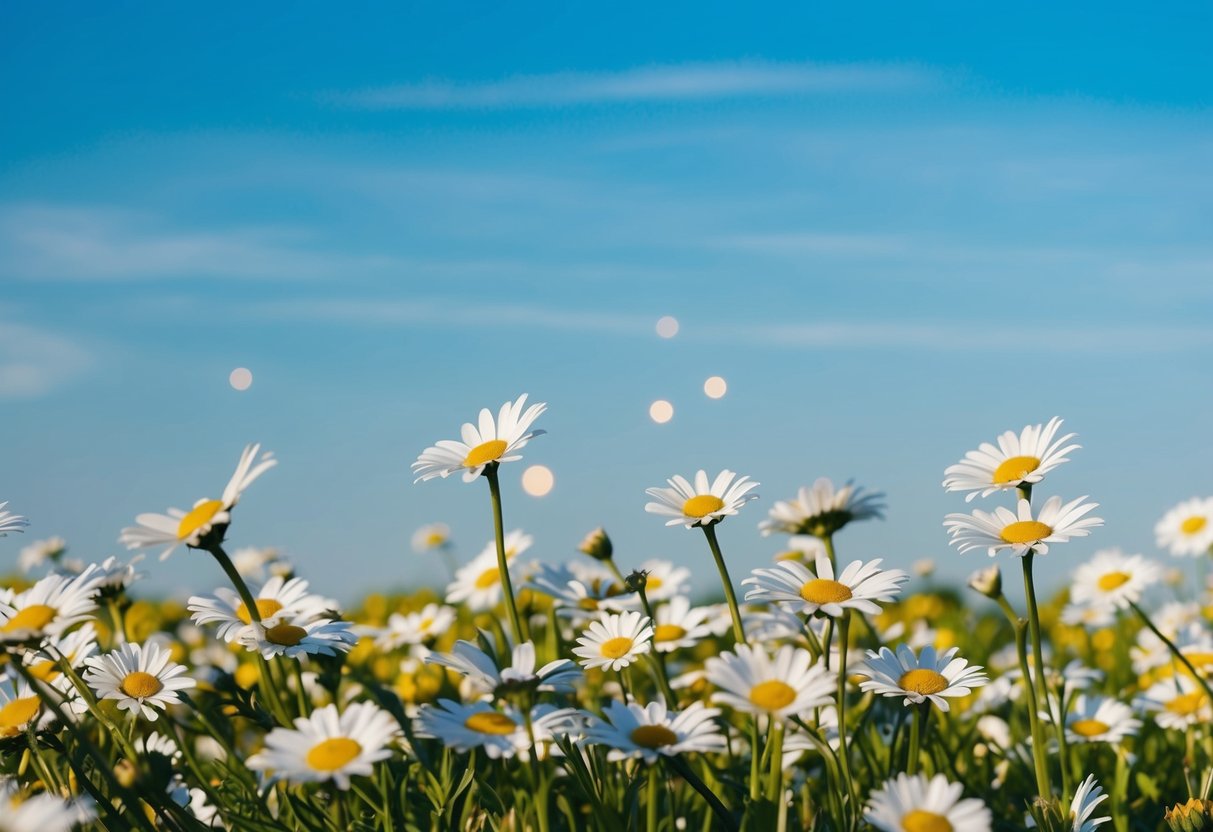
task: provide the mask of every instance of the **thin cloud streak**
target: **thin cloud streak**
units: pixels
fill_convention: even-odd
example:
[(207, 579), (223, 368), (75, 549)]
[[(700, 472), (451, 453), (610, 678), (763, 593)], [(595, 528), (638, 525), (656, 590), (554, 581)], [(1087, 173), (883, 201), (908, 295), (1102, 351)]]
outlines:
[(69, 338), (39, 327), (7, 321), (0, 321), (0, 399), (34, 399), (42, 397), (67, 384), (86, 370), (93, 363), (89, 353)]
[(726, 62), (640, 67), (614, 72), (592, 73), (571, 72), (522, 76), (477, 83), (459, 83), (437, 80), (346, 92), (327, 96), (331, 102), (362, 109), (383, 110), (423, 110), (536, 108), (635, 102), (666, 102), (846, 93), (901, 92), (930, 88), (937, 82), (937, 76), (919, 67), (875, 64), (807, 64), (744, 62)]

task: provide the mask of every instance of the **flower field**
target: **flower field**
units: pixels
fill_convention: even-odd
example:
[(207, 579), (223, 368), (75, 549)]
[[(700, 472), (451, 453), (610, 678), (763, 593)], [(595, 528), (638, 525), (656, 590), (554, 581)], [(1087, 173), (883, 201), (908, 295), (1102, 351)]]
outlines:
[[(412, 465), (418, 488), (446, 487), (450, 500), (475, 500), (494, 520), (495, 538), (471, 561), (453, 562), (450, 529), (434, 524), (414, 534), (416, 555), (447, 563), (452, 579), (443, 593), (371, 594), (351, 610), (321, 596), (273, 550), (226, 550), (224, 540), (272, 480), (278, 459), (250, 444), (225, 485), (201, 483), (189, 507), (139, 515), (120, 535), (131, 559), (80, 563), (58, 538), (21, 548), (19, 576), (0, 586), (0, 832), (52, 832), (71, 829), (288, 830), (784, 830), (926, 832), (1213, 829), (1213, 598), (1160, 560), (1120, 551), (1112, 540), (1072, 570), (1070, 585), (1054, 597), (1035, 586), (1034, 562), (1102, 530), (1096, 501), (1051, 492), (1048, 475), (1059, 466), (1081, 464), (1078, 444), (1059, 419), (1004, 433), (939, 465), (958, 510), (940, 519), (955, 548), (981, 565), (966, 587), (906, 591), (912, 575), (887, 561), (847, 550), (847, 527), (883, 518), (882, 494), (821, 479), (763, 508), (754, 479), (728, 471), (676, 475), (653, 489), (634, 522), (652, 524), (655, 534), (695, 535), (720, 578), (717, 604), (690, 597), (690, 570), (664, 561), (630, 562), (602, 528), (589, 533), (566, 564), (533, 560), (531, 534), (512, 528), (499, 474), (540, 437), (545, 406), (523, 395), (422, 451)], [(1177, 558), (1204, 558), (1213, 547), (1213, 499), (1191, 499), (1161, 517), (1155, 529), (1159, 550)], [(147, 600), (136, 587), (146, 570), (170, 570), (180, 557), (210, 558), (218, 586), (203, 587), (185, 604)], [(739, 575), (729, 554), (732, 528), (754, 523), (784, 551), (767, 566)], [(0, 504), (5, 547), (38, 526)], [(1022, 583), (1025, 604), (1011, 603), (1003, 587)]]

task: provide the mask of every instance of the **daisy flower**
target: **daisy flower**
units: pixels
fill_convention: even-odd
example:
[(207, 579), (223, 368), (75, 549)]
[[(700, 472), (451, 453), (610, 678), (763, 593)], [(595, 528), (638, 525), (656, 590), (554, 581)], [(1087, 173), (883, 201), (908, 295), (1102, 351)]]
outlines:
[(541, 564), (537, 572), (531, 575), (526, 584), (528, 588), (552, 598), (558, 615), (579, 624), (596, 617), (603, 612), (618, 612), (640, 603), (637, 595), (627, 592), (610, 574), (602, 575), (576, 574), (568, 568)]
[[(491, 759), (512, 758), (529, 750), (532, 744), (523, 715), (516, 709), (509, 706), (499, 710), (485, 701), (465, 705), (443, 698), (437, 705), (423, 705), (415, 722), (416, 736), (438, 739), (446, 746), (462, 752), (481, 747)], [(537, 705), (531, 711), (531, 724), (538, 756), (542, 759), (557, 736), (565, 735), (573, 729), (578, 719), (578, 712), (570, 708), (556, 708), (550, 705)]]
[[(259, 621), (268, 628), (284, 621), (296, 623), (300, 620), (313, 620), (322, 616), (334, 605), (332, 601), (308, 592), (309, 583), (301, 578), (284, 579), (280, 577), (273, 577), (259, 588), (252, 588)], [(238, 641), (253, 621), (249, 610), (237, 592), (230, 588), (222, 587), (216, 589), (214, 596), (192, 596), (187, 603), (187, 609), (194, 614), (190, 617), (198, 625), (218, 624), (217, 636), (229, 643)]]
[(1098, 805), (1109, 797), (1096, 782), (1094, 775), (1089, 775), (1078, 787), (1070, 806), (1069, 819), (1072, 823), (1072, 832), (1093, 832), (1097, 827), (1112, 819), (1108, 816), (1096, 818), (1091, 817)]
[(956, 783), (950, 783), (944, 775), (938, 774), (929, 779), (924, 775), (909, 776), (903, 773), (885, 783), (870, 796), (863, 819), (882, 832), (990, 832), (992, 821), (991, 812), (980, 799), (962, 799), (963, 785)]
[(501, 688), (508, 690), (527, 688), (542, 692), (573, 693), (577, 682), (582, 678), (582, 671), (568, 659), (557, 659), (536, 670), (535, 648), (532, 642), (525, 642), (514, 647), (508, 665), (501, 667), (495, 655), (488, 653), (466, 640), (458, 640), (451, 653), (432, 653), (425, 657), (425, 662), (448, 667), (464, 675), (475, 688), (484, 694), (491, 694)]
[[(473, 612), (481, 612), (493, 609), (503, 598), (503, 588), (495, 550), (484, 552), (456, 571), (455, 577), (446, 590), (446, 602), (453, 605), (464, 604)], [(514, 569), (510, 566), (512, 579)]]
[(118, 709), (131, 711), (132, 715), (140, 711), (147, 720), (154, 721), (158, 718), (157, 709), (181, 702), (176, 692), (196, 687), (196, 680), (182, 675), (187, 671), (184, 666), (170, 661), (170, 652), (154, 642), (148, 642), (142, 645), (126, 643), (116, 650), (98, 657), (93, 657), (84, 662), (88, 668), (84, 680), (102, 700), (109, 699), (117, 700)]
[(831, 480), (823, 477), (815, 481), (812, 487), (801, 486), (795, 499), (776, 502), (770, 510), (768, 519), (758, 524), (763, 536), (778, 532), (793, 535), (810, 535), (819, 539), (832, 535), (850, 522), (883, 517), (883, 493), (865, 493), (864, 489), (849, 482), (837, 490)]
[(742, 584), (755, 587), (744, 596), (748, 602), (777, 603), (791, 611), (807, 615), (822, 614), (832, 617), (840, 617), (845, 609), (854, 609), (871, 614), (877, 614), (881, 611), (877, 603), (891, 601), (910, 577), (901, 570), (880, 570), (880, 558), (866, 563), (858, 560), (851, 562), (836, 579), (830, 557), (822, 555), (816, 559), (816, 575), (799, 561), (784, 561), (771, 568), (756, 569)]
[(1213, 710), (1208, 697), (1201, 686), (1188, 675), (1176, 675), (1171, 678), (1156, 682), (1139, 697), (1135, 703), (1138, 708), (1154, 714), (1155, 721), (1162, 727), (1181, 731), (1195, 725), (1203, 725), (1213, 721)]
[(944, 522), (952, 538), (951, 543), (957, 546), (962, 553), (974, 549), (986, 548), (992, 558), (1000, 549), (1009, 548), (1014, 556), (1025, 556), (1030, 549), (1040, 554), (1047, 554), (1049, 543), (1064, 543), (1073, 538), (1089, 535), (1091, 529), (1103, 525), (1103, 519), (1082, 516), (1097, 507), (1098, 503), (1086, 503), (1084, 496), (1063, 505), (1060, 497), (1053, 496), (1044, 503), (1037, 516), (1033, 519), (1031, 504), (1026, 500), (1019, 500), (1016, 514), (1003, 507), (996, 508), (994, 514), (976, 510), (971, 514), (949, 514)]
[[(518, 556), (530, 549), (534, 541), (532, 536), (519, 529), (514, 529), (504, 535), (503, 546), (507, 561), (512, 562)], [(479, 557), (485, 557), (489, 555), (496, 559), (496, 539), (488, 541), (480, 553)]]
[(286, 780), (292, 783), (333, 781), (340, 790), (349, 790), (351, 776), (370, 776), (375, 764), (390, 757), (393, 752), (387, 747), (400, 736), (400, 727), (390, 713), (371, 703), (362, 702), (349, 705), (344, 712), (339, 713), (336, 705), (330, 704), (315, 710), (308, 716), (294, 719), (294, 729), (275, 728), (265, 737), (265, 748), (247, 760), (247, 768), (270, 772), (271, 780)]
[(41, 579), (20, 594), (0, 589), (0, 641), (27, 641), (38, 637), (57, 636), (79, 623), (88, 619), (96, 608), (96, 597), (102, 577), (94, 565), (89, 565), (80, 575), (70, 576), (52, 574)]
[(136, 571), (136, 565), (144, 559), (144, 555), (140, 553), (131, 557), (129, 561), (124, 562), (113, 556), (106, 558), (102, 563), (97, 565), (98, 587), (103, 598), (116, 596), (126, 590), (135, 583), (145, 577), (146, 573)]
[(1158, 546), (1169, 550), (1173, 556), (1197, 556), (1207, 553), (1213, 545), (1213, 498), (1193, 498), (1179, 504), (1167, 512), (1155, 526), (1156, 541)]
[(231, 509), (236, 505), (245, 489), (264, 473), (277, 464), (271, 453), (265, 453), (258, 459), (260, 444), (250, 444), (244, 449), (235, 471), (218, 499), (205, 498), (198, 500), (188, 512), (171, 507), (167, 514), (147, 513), (136, 516), (136, 526), (124, 528), (118, 540), (131, 549), (165, 546), (159, 558), (165, 560), (177, 546), (184, 544), (188, 547), (198, 548), (213, 531), (222, 531), (231, 521)]
[(264, 579), (267, 568), (280, 560), (280, 554), (277, 549), (270, 547), (242, 547), (231, 553), (231, 559), (239, 574), (249, 580), (260, 581)]
[(667, 521), (666, 526), (682, 524), (687, 528), (712, 525), (731, 515), (735, 515), (744, 504), (759, 496), (750, 492), (759, 485), (745, 476), (738, 477), (734, 472), (724, 470), (710, 483), (706, 471), (700, 469), (695, 475), (694, 486), (679, 474), (667, 480), (671, 488), (649, 488), (645, 492), (657, 501), (646, 504), (645, 511), (673, 518)]
[(659, 653), (669, 653), (682, 648), (692, 648), (713, 634), (707, 620), (712, 611), (709, 607), (692, 607), (689, 599), (683, 596), (678, 596), (656, 608), (653, 641), (654, 649)]
[(837, 678), (835, 673), (814, 662), (808, 651), (788, 645), (781, 646), (773, 656), (762, 649), (739, 644), (733, 650), (708, 659), (704, 664), (708, 682), (720, 689), (712, 695), (712, 702), (724, 704), (740, 712), (765, 715), (785, 722), (794, 716), (803, 716), (812, 709), (831, 703)]
[(266, 660), (280, 655), (295, 659), (305, 655), (324, 655), (333, 656), (340, 652), (348, 652), (358, 640), (356, 635), (350, 628), (347, 622), (324, 619), (309, 621), (302, 619), (291, 621), (279, 618), (272, 626), (254, 624), (241, 630), (238, 642), (249, 651), (259, 652)]
[(425, 450), (412, 465), (416, 483), (440, 476), (444, 478), (456, 472), (463, 471), (463, 481), (470, 482), (482, 474), (489, 464), (521, 460), (520, 450), (534, 437), (543, 434), (543, 430), (530, 431), (530, 425), (548, 408), (545, 403), (533, 404), (523, 412), (527, 394), (523, 394), (516, 401), (503, 403), (496, 420), (487, 408), (480, 411), (478, 426), (468, 422), (463, 425), (461, 435), (462, 441), (443, 440)]
[(376, 648), (385, 651), (391, 651), (406, 645), (419, 645), (446, 632), (456, 620), (456, 609), (444, 605), (428, 604), (422, 610), (404, 614), (394, 613), (389, 617), (386, 627), (374, 630)]
[(423, 525), (415, 531), (411, 539), (411, 545), (414, 552), (422, 553), (449, 548), (451, 544), (450, 528), (447, 524), (439, 523)]
[(0, 778), (0, 816), (4, 819), (2, 828), (8, 832), (70, 832), (79, 825), (90, 822), (96, 814), (89, 804), (81, 800), (65, 801), (49, 793), (45, 793), (26, 796), (20, 794), (19, 784), (14, 780)]
[(688, 568), (676, 566), (671, 561), (652, 559), (641, 563), (637, 570), (646, 573), (644, 591), (647, 599), (653, 603), (670, 599), (687, 593), (690, 589), (691, 572)]
[(4, 510), (9, 501), (0, 502), (0, 537), (6, 536), (8, 532), (22, 532), (29, 523), (26, 518)]
[(1064, 717), (1067, 740), (1074, 743), (1087, 743), (1104, 742), (1115, 744), (1127, 737), (1134, 735), (1141, 726), (1140, 720), (1134, 718), (1132, 709), (1123, 703), (1103, 696), (1080, 694), (1075, 698), (1071, 711)]
[(1067, 602), (1061, 613), (1061, 621), (1069, 626), (1083, 627), (1089, 630), (1096, 630), (1111, 626), (1115, 623), (1116, 618), (1114, 608), (1110, 606), (1089, 606)]
[(976, 450), (967, 452), (964, 460), (947, 468), (943, 485), (947, 491), (970, 491), (965, 501), (970, 501), (979, 495), (985, 497), (998, 491), (1039, 483), (1048, 472), (1068, 461), (1067, 454), (1082, 447), (1076, 444), (1067, 444), (1077, 434), (1069, 433), (1057, 439), (1056, 435), (1062, 423), (1060, 418), (1054, 417), (1045, 425), (1025, 426), (1019, 435), (1009, 430), (997, 438), (998, 446), (983, 442)]
[(590, 717), (582, 744), (607, 746), (610, 750), (607, 755), (609, 762), (631, 758), (640, 758), (650, 765), (657, 762), (660, 756), (673, 756), (685, 753), (708, 753), (723, 750), (727, 742), (714, 720), (720, 713), (719, 709), (705, 707), (701, 702), (694, 702), (681, 712), (669, 711), (664, 702), (654, 702), (644, 706), (612, 700), (605, 708), (603, 718)]
[[(65, 553), (67, 546), (66, 541), (61, 537), (53, 537), (43, 540), (37, 541), (22, 548), (18, 557), (18, 567), (22, 574), (26, 574), (48, 561), (55, 561)], [(1, 526), (4, 520), (0, 519)]]
[(55, 719), (50, 709), (42, 709), (42, 700), (27, 682), (0, 673), (0, 739), (4, 739), (22, 734), (32, 724), (37, 728)]
[(651, 650), (651, 641), (654, 631), (650, 620), (637, 611), (626, 611), (622, 613), (604, 615), (600, 620), (591, 622), (585, 632), (576, 640), (579, 646), (572, 650), (586, 669), (601, 668), (605, 671), (623, 669)]
[(1099, 608), (1126, 609), (1130, 603), (1138, 603), (1144, 590), (1161, 579), (1162, 567), (1140, 555), (1126, 555), (1119, 549), (1105, 549), (1096, 552), (1090, 559), (1075, 570), (1071, 588), (1071, 601), (1075, 604)]
[(980, 666), (969, 666), (966, 660), (956, 657), (959, 648), (954, 647), (939, 655), (933, 646), (924, 647), (918, 657), (910, 647), (903, 644), (895, 652), (883, 646), (879, 653), (867, 650), (867, 661), (860, 664), (853, 672), (869, 677), (859, 685), (861, 690), (891, 697), (904, 697), (904, 705), (918, 704), (928, 700), (944, 712), (950, 708), (947, 698), (966, 696), (975, 688), (985, 685), (989, 680)]
[(38, 650), (27, 651), (21, 660), (32, 676), (52, 686), (66, 698), (65, 704), (78, 713), (83, 713), (87, 708), (70, 678), (62, 673), (59, 661), (64, 660), (74, 669), (82, 668), (87, 660), (97, 652), (97, 634), (92, 621), (64, 636), (49, 637)]

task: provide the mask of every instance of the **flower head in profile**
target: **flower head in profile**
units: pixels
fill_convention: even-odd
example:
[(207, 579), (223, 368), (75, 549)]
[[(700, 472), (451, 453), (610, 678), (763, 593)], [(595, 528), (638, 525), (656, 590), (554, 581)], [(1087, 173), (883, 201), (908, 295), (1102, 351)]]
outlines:
[(1028, 425), (1018, 434), (1009, 430), (998, 437), (997, 444), (983, 443), (976, 449), (966, 453), (964, 460), (946, 469), (943, 485), (947, 491), (969, 491), (967, 502), (979, 496), (985, 497), (998, 491), (1039, 483), (1048, 472), (1068, 461), (1067, 454), (1081, 447), (1076, 444), (1067, 444), (1076, 434), (1071, 433), (1060, 437), (1056, 436), (1063, 421), (1055, 416), (1045, 425)]
[(1072, 832), (1093, 832), (1100, 825), (1112, 819), (1108, 816), (1096, 818), (1091, 817), (1098, 805), (1109, 797), (1097, 783), (1093, 774), (1089, 775), (1077, 788), (1069, 809), (1069, 820), (1072, 824)]
[(95, 692), (99, 698), (116, 700), (118, 709), (131, 711), (133, 715), (141, 711), (146, 720), (155, 721), (158, 717), (157, 710), (180, 702), (178, 691), (196, 687), (196, 680), (184, 676), (186, 667), (171, 661), (170, 652), (152, 641), (142, 645), (127, 643), (109, 653), (88, 659), (85, 663), (88, 667), (84, 680)]
[(851, 522), (883, 517), (883, 493), (869, 493), (849, 482), (837, 489), (829, 478), (818, 478), (811, 487), (801, 487), (796, 497), (790, 500), (777, 502), (770, 510), (768, 519), (762, 522), (759, 527), (763, 534), (782, 533), (793, 535), (810, 535), (819, 539), (830, 536)]
[(204, 540), (216, 532), (220, 537), (231, 520), (231, 510), (238, 502), (244, 490), (263, 474), (278, 463), (270, 452), (259, 455), (260, 444), (251, 444), (244, 449), (235, 471), (218, 499), (204, 498), (197, 501), (188, 512), (171, 507), (166, 514), (147, 513), (136, 516), (136, 526), (124, 528), (118, 540), (130, 549), (164, 547), (160, 557), (165, 560), (181, 543), (192, 548), (201, 548)]
[(1179, 504), (1167, 512), (1158, 522), (1155, 527), (1156, 542), (1159, 547), (1169, 550), (1173, 556), (1198, 556), (1209, 552), (1213, 544), (1213, 498), (1193, 498)]
[(725, 652), (706, 661), (705, 666), (708, 681), (720, 690), (712, 695), (713, 703), (725, 704), (740, 712), (764, 715), (784, 721), (807, 713), (832, 701), (832, 695), (837, 679), (836, 674), (813, 660), (808, 651), (789, 645), (782, 646), (773, 655), (760, 648), (740, 644), (731, 652)]
[(1153, 714), (1156, 722), (1162, 727), (1181, 731), (1196, 725), (1205, 725), (1213, 720), (1213, 706), (1200, 684), (1189, 675), (1181, 674), (1156, 682), (1137, 698), (1135, 705), (1140, 709)]
[[(284, 621), (298, 623), (298, 619), (311, 620), (322, 617), (332, 605), (332, 601), (308, 592), (309, 583), (301, 578), (292, 578), (288, 580), (275, 576), (259, 588), (253, 586), (253, 594), (258, 618), (267, 628)], [(193, 622), (200, 626), (217, 625), (217, 636), (229, 643), (238, 641), (246, 629), (254, 623), (252, 615), (238, 593), (228, 587), (216, 588), (215, 596), (192, 596), (187, 603)]]
[(885, 783), (870, 795), (864, 819), (875, 828), (884, 832), (990, 832), (992, 821), (991, 812), (980, 799), (961, 799), (964, 787), (958, 783), (950, 783), (944, 775), (938, 774), (929, 779), (924, 775), (909, 776), (903, 773)]
[(1075, 570), (1071, 588), (1071, 600), (1074, 604), (1106, 609), (1125, 609), (1131, 603), (1137, 603), (1146, 589), (1161, 579), (1163, 570), (1158, 564), (1145, 558), (1140, 554), (1126, 555), (1119, 549), (1104, 549), (1096, 552), (1090, 559)]
[(441, 440), (421, 453), (412, 466), (416, 483), (462, 471), (464, 482), (471, 482), (483, 473), (488, 465), (521, 460), (520, 450), (534, 437), (543, 434), (544, 430), (531, 430), (531, 425), (547, 408), (546, 403), (535, 403), (524, 410), (527, 394), (522, 394), (516, 401), (503, 403), (495, 420), (491, 411), (486, 408), (480, 411), (478, 424), (466, 423), (462, 427), (461, 440)]
[(311, 620), (300, 618), (295, 620), (276, 618), (273, 625), (255, 623), (240, 630), (239, 643), (248, 650), (259, 652), (266, 659), (282, 656), (297, 658), (307, 655), (324, 655), (331, 656), (350, 651), (358, 639), (347, 622), (322, 618)]
[(249, 769), (271, 772), (271, 779), (300, 783), (319, 782), (331, 780), (342, 790), (349, 789), (351, 776), (370, 776), (373, 772), (374, 764), (390, 757), (392, 753), (388, 746), (400, 735), (400, 727), (390, 714), (371, 703), (354, 703), (340, 713), (333, 703), (317, 709), (308, 716), (295, 719), (293, 729), (275, 728), (266, 736), (264, 749), (247, 760)]
[(947, 698), (967, 696), (975, 688), (985, 685), (989, 680), (981, 667), (970, 666), (966, 660), (956, 657), (959, 648), (954, 647), (939, 655), (933, 646), (924, 647), (917, 657), (909, 646), (902, 644), (895, 652), (883, 646), (878, 653), (868, 650), (867, 661), (856, 668), (855, 674), (869, 677), (860, 683), (861, 690), (891, 697), (902, 697), (905, 705), (919, 704), (927, 700), (943, 711), (951, 709)]
[(645, 492), (655, 500), (646, 504), (645, 511), (672, 518), (665, 525), (670, 526), (681, 524), (688, 528), (713, 525), (728, 516), (735, 515), (746, 502), (757, 499), (758, 495), (749, 493), (759, 485), (745, 476), (738, 477), (733, 471), (724, 470), (713, 480), (709, 480), (707, 473), (701, 469), (696, 473), (693, 484), (679, 474), (667, 480), (670, 488), (649, 488)]
[(5, 510), (8, 501), (0, 502), (0, 537), (6, 536), (8, 532), (23, 532), (28, 523), (26, 518)]
[(579, 722), (578, 712), (570, 708), (559, 708), (546, 704), (535, 706), (530, 713), (530, 732), (521, 711), (509, 706), (499, 709), (484, 701), (464, 705), (445, 698), (436, 705), (423, 705), (415, 722), (416, 736), (439, 739), (445, 746), (461, 751), (482, 748), (491, 759), (511, 758), (530, 749), (533, 734), (537, 755), (543, 760), (554, 740), (573, 731)]
[[(57, 536), (46, 539), (36, 541), (22, 548), (18, 558), (18, 567), (22, 574), (27, 574), (48, 561), (56, 562), (63, 556), (67, 549), (67, 541)], [(0, 532), (4, 531), (3, 513), (0, 511)]]
[(854, 609), (871, 614), (881, 612), (877, 602), (890, 602), (910, 577), (902, 570), (880, 570), (880, 558), (866, 563), (858, 560), (852, 562), (835, 578), (834, 569), (828, 556), (818, 556), (815, 566), (816, 574), (798, 561), (782, 561), (772, 568), (758, 568), (741, 584), (754, 586), (746, 595), (746, 601), (777, 603), (786, 609), (806, 615), (821, 614), (833, 617), (840, 617), (845, 609)]
[(486, 651), (466, 640), (458, 640), (450, 653), (429, 653), (424, 662), (449, 667), (466, 677), (474, 689), (483, 694), (504, 694), (521, 689), (564, 694), (574, 693), (576, 684), (583, 678), (582, 671), (569, 659), (556, 659), (537, 669), (534, 643), (528, 641), (513, 647), (509, 662), (502, 665), (496, 655)]
[(0, 643), (7, 641), (23, 641), (61, 635), (77, 624), (90, 618), (97, 605), (96, 600), (103, 576), (95, 565), (89, 565), (82, 573), (72, 576), (52, 574), (39, 580), (30, 588), (18, 593), (0, 589)]
[(951, 543), (957, 546), (962, 553), (974, 549), (986, 548), (991, 558), (1004, 549), (1010, 549), (1013, 555), (1023, 557), (1030, 551), (1047, 555), (1049, 543), (1065, 543), (1073, 538), (1087, 536), (1092, 529), (1103, 525), (1103, 519), (1083, 516), (1099, 505), (1086, 502), (1085, 496), (1064, 504), (1060, 497), (1054, 496), (1045, 502), (1037, 515), (1033, 517), (1031, 504), (1026, 500), (1018, 500), (1017, 513), (1000, 506), (991, 514), (976, 509), (972, 514), (949, 514), (944, 522), (951, 536)]
[(661, 757), (690, 753), (708, 753), (722, 750), (727, 742), (714, 720), (720, 713), (719, 709), (705, 707), (701, 702), (694, 702), (681, 712), (670, 711), (664, 702), (652, 702), (645, 706), (613, 700), (605, 707), (602, 718), (592, 717), (587, 722), (583, 744), (609, 747), (608, 760), (617, 761), (629, 758), (638, 758), (651, 765)]
[(433, 523), (422, 526), (415, 531), (411, 539), (411, 546), (415, 552), (420, 553), (449, 549), (451, 545), (451, 531), (449, 525), (442, 523)]

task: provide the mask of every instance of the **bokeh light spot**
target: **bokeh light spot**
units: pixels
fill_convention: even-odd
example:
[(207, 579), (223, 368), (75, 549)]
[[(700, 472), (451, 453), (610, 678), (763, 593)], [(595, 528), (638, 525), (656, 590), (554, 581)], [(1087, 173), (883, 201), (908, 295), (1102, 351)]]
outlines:
[(703, 388), (706, 395), (713, 399), (720, 399), (727, 393), (727, 383), (721, 376), (711, 376), (705, 382)]
[(671, 316), (663, 316), (657, 321), (656, 328), (657, 333), (660, 337), (668, 339), (673, 337), (678, 333), (680, 326), (678, 320)]
[(249, 369), (242, 367), (238, 367), (231, 372), (229, 376), (229, 382), (232, 388), (238, 391), (245, 391), (250, 387), (253, 381), (253, 374)]
[(655, 423), (662, 424), (669, 422), (672, 418), (674, 413), (674, 409), (671, 403), (665, 400), (656, 400), (650, 405), (649, 412), (650, 417)]
[(521, 479), (522, 489), (529, 495), (535, 497), (543, 497), (550, 493), (554, 485), (554, 475), (550, 469), (542, 465), (532, 465), (523, 472)]

